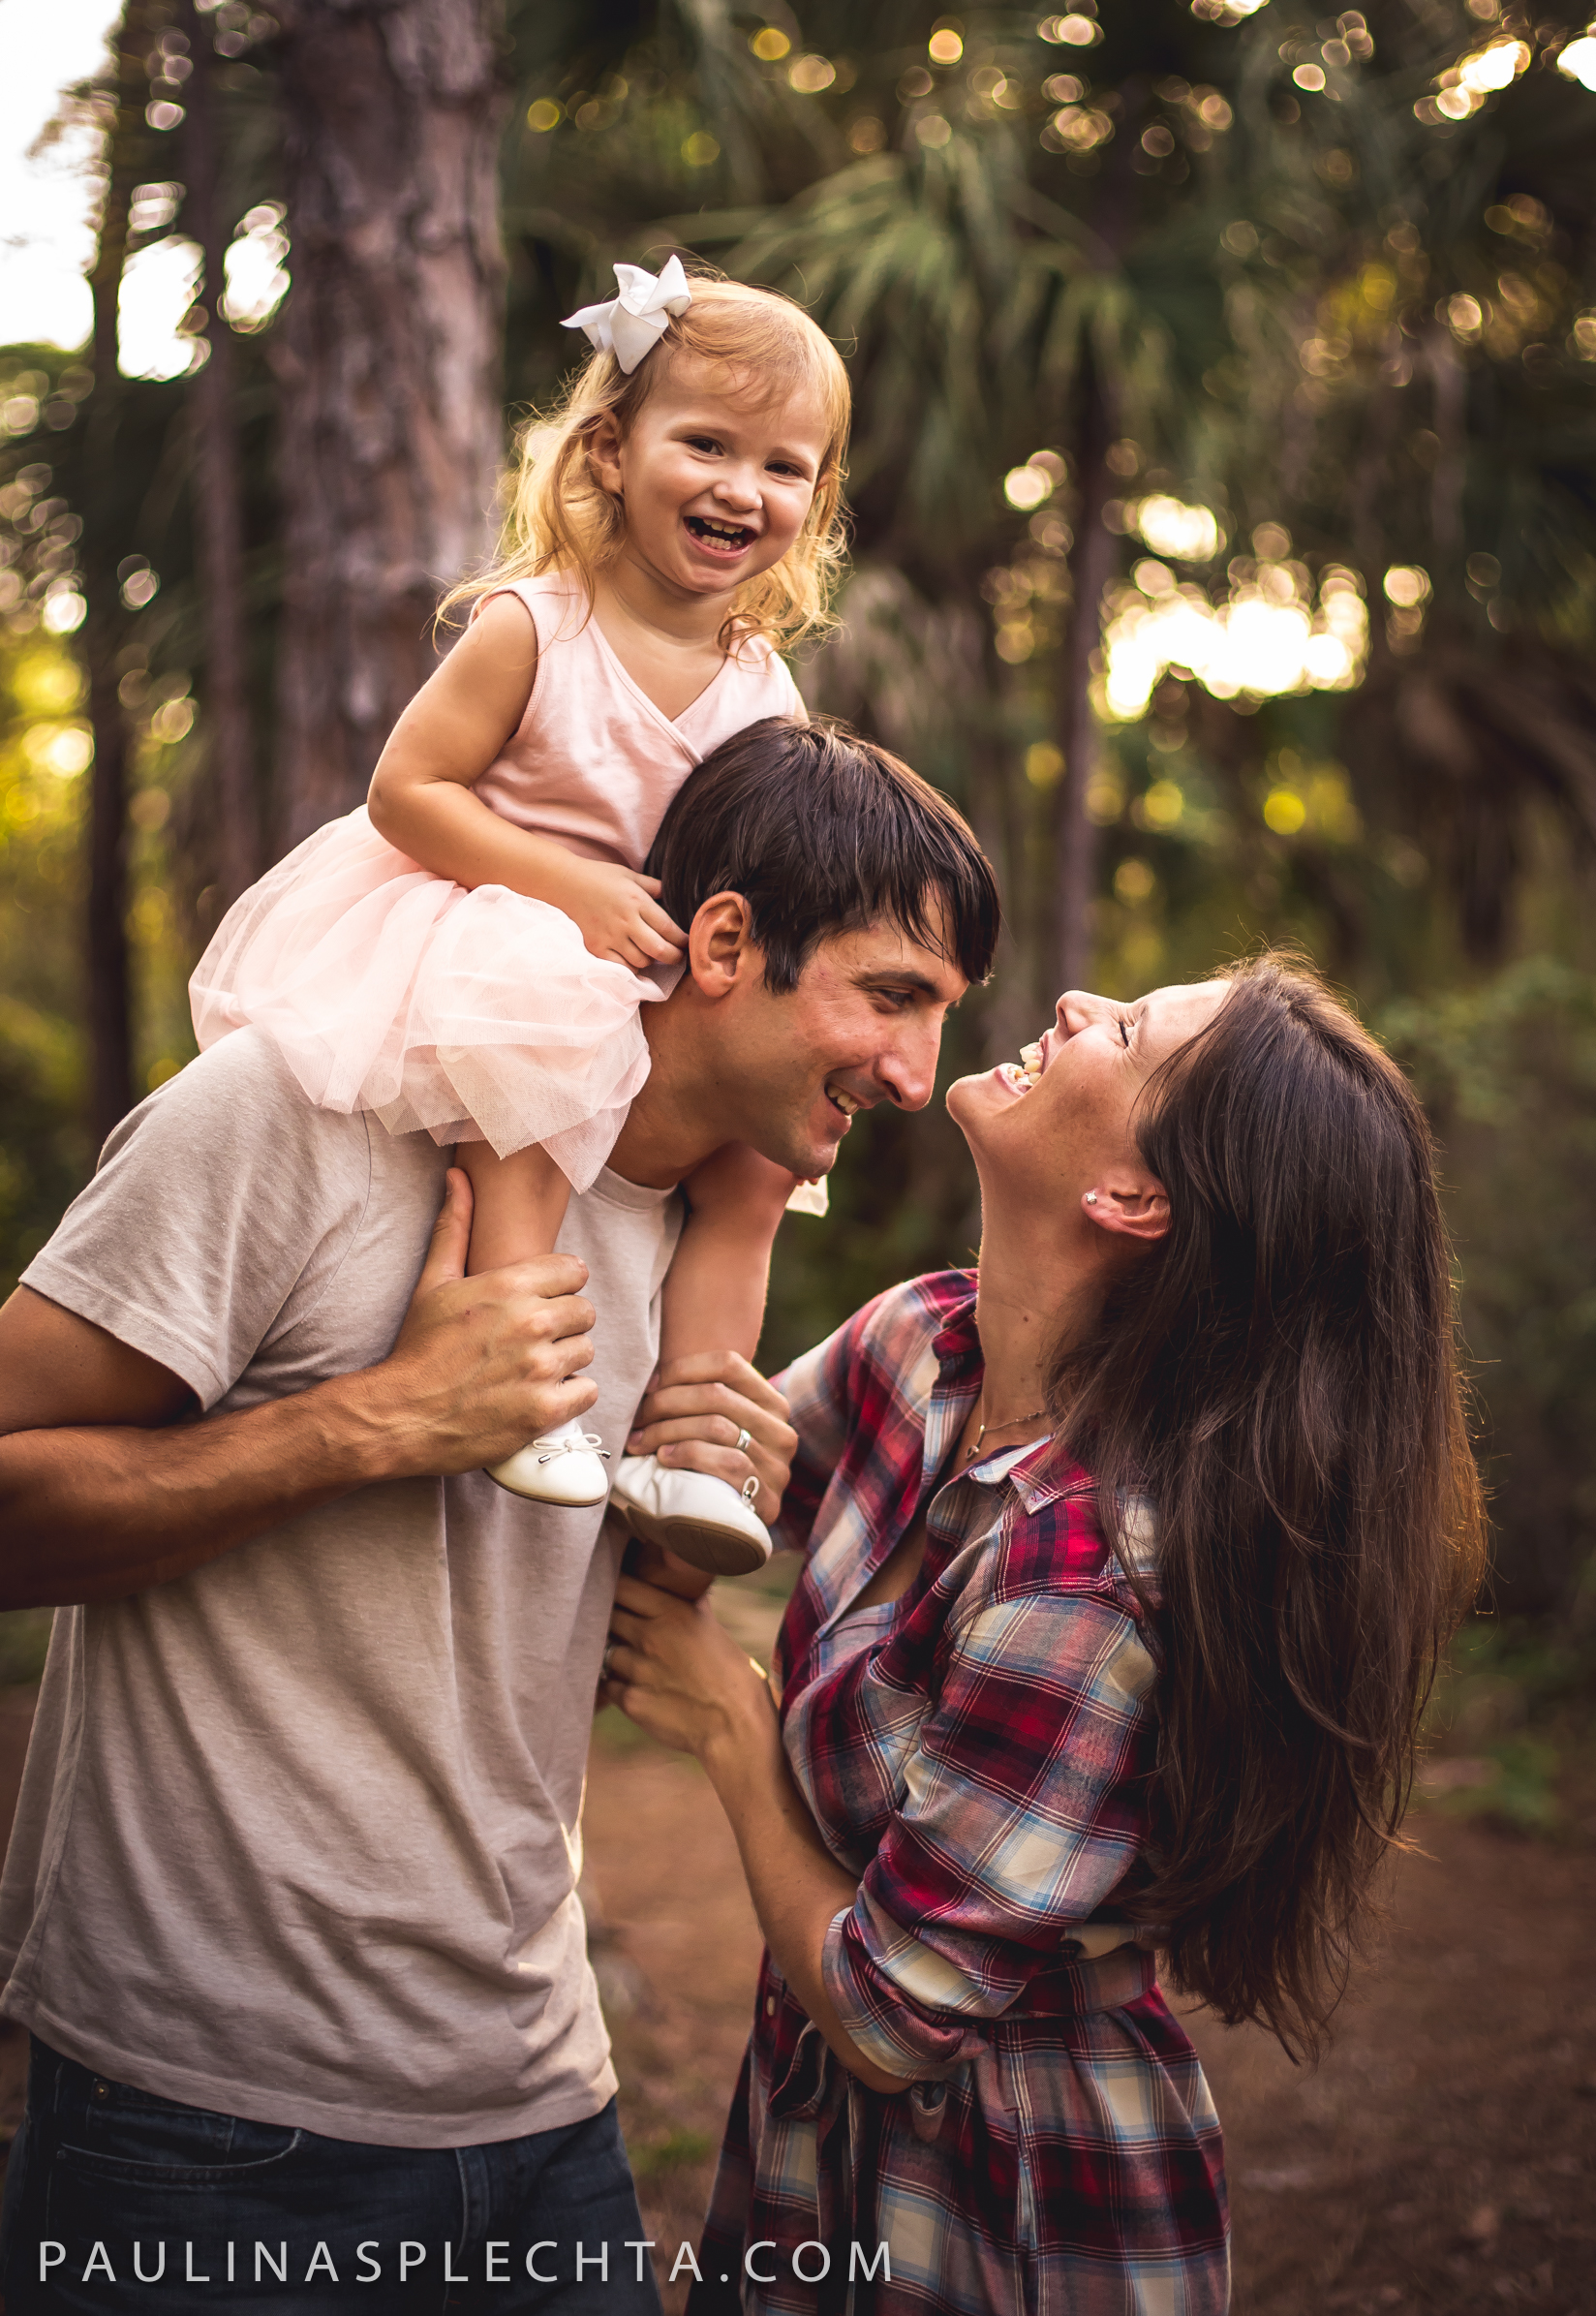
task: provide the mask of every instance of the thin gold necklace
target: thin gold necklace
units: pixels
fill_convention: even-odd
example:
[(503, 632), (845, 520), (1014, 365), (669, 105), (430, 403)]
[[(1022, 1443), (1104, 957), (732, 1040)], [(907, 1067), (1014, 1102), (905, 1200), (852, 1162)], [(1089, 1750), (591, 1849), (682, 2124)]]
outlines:
[(980, 1425), (975, 1441), (966, 1452), (965, 1459), (967, 1464), (975, 1460), (980, 1451), (983, 1440), (988, 1432), (1012, 1428), (1040, 1419), (1048, 1411), (1043, 1407), (1014, 1418), (991, 1422), (983, 1421)]

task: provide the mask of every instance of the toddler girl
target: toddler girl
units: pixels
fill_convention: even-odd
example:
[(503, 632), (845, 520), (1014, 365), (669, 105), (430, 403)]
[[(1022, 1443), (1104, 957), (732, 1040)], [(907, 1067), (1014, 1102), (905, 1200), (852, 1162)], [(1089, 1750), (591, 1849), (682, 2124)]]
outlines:
[[(618, 263), (619, 297), (572, 316), (596, 349), (553, 419), (524, 436), (506, 548), (497, 567), (448, 599), (475, 598), (471, 626), (394, 727), (363, 808), (314, 834), (230, 911), (190, 984), (200, 1048), (248, 1021), (273, 1039), (313, 1103), (456, 1144), (476, 1197), (468, 1266), (476, 1272), (552, 1251), (571, 1189), (585, 1189), (602, 1165), (650, 1065), (639, 1006), (669, 993), (687, 943), (641, 867), (665, 809), (695, 762), (749, 723), (804, 709), (775, 648), (816, 625), (842, 546), (840, 498), (850, 400), (838, 354), (798, 306), (769, 292), (687, 274), (673, 256), (659, 278)], [(688, 1181), (690, 1215), (663, 1294), (660, 1362), (726, 1345), (752, 1357), (759, 1332), (771, 1242), (784, 1203), (823, 1204), (752, 1151), (731, 1145)], [(626, 1457), (613, 1491), (633, 1529), (716, 1573), (760, 1565), (771, 1544), (752, 1506), (757, 1490)], [(549, 1503), (595, 1503), (610, 1491), (599, 1440), (573, 1423), (492, 1468), (501, 1485)]]

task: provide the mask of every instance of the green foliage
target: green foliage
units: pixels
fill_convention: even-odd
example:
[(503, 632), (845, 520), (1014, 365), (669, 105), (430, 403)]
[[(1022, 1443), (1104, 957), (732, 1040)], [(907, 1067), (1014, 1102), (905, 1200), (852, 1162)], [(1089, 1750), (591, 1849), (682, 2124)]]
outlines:
[(1547, 957), (1531, 957), (1478, 989), (1389, 1005), (1377, 1024), (1415, 1078), (1435, 1123), (1463, 1284), (1463, 1325), (1485, 1418), (1481, 1443), (1496, 1534), (1494, 1591), (1507, 1613), (1566, 1605), (1596, 1552), (1596, 1490), (1589, 1446), (1596, 1430), (1596, 978)]
[(1427, 1716), (1427, 1752), (1418, 1780), (1421, 1799), (1449, 1814), (1496, 1818), (1523, 1833), (1555, 1834), (1565, 1821), (1561, 1790), (1570, 1770), (1590, 1769), (1596, 1717), (1596, 1563), (1593, 1559), (1569, 1617), (1557, 1624), (1522, 1617), (1477, 1616), (1458, 1633)]
[(1439, 1768), (1430, 1770), (1428, 1805), (1452, 1816), (1491, 1818), (1524, 1834), (1550, 1834), (1559, 1827), (1561, 1813), (1556, 1787), (1561, 1755), (1553, 1745), (1523, 1736), (1497, 1739), (1479, 1755), (1455, 1765), (1468, 1774), (1452, 1782)]
[(0, 1689), (33, 1683), (41, 1677), (49, 1641), (53, 1613), (48, 1607), (0, 1613)]
[(674, 2125), (659, 2135), (629, 2138), (628, 2153), (634, 2176), (641, 2179), (654, 2180), (672, 2172), (703, 2162), (716, 2151), (716, 2142), (707, 2132)]
[(593, 1724), (594, 1742), (608, 1751), (623, 1755), (641, 1749), (655, 1748), (655, 1743), (636, 1723), (621, 1713), (618, 1708), (611, 1706), (605, 1708), (595, 1716)]
[[(7, 1293), (88, 1175), (93, 1157), (83, 1121), (84, 1050), (80, 961), (83, 830), (92, 745), (73, 639), (15, 616), (10, 630), (0, 629), (0, 1295)], [(194, 1052), (185, 993), (191, 956), (187, 928), (173, 897), (173, 802), (181, 804), (194, 761), (194, 711), (187, 676), (150, 678), (139, 658), (122, 679), (135, 735), (130, 930), (135, 965), (139, 1090), (169, 1077)]]
[(936, 1095), (928, 1113), (910, 1120), (886, 1103), (855, 1120), (830, 1181), (832, 1213), (823, 1223), (800, 1215), (783, 1220), (773, 1263), (771, 1294), (759, 1352), (761, 1365), (771, 1372), (820, 1340), (860, 1305), (888, 1285), (925, 1271), (973, 1262), (980, 1228), (967, 1150), (941, 1108), (947, 1083), (977, 1061), (955, 1027), (945, 1040)]
[(79, 913), (79, 837), (88, 740), (79, 713), (80, 678), (68, 650), (55, 639), (39, 634), (24, 641), (0, 641), (0, 1295), (9, 1292), (19, 1270), (44, 1242), (84, 1175), (87, 1154), (81, 1129), (82, 1040), (77, 1024), (78, 969), (76, 938)]

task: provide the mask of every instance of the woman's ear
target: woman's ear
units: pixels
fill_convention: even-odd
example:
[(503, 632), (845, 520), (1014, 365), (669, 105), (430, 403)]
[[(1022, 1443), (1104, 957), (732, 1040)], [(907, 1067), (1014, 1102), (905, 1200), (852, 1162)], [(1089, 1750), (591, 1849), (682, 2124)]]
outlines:
[(1168, 1233), (1170, 1219), (1169, 1200), (1161, 1186), (1151, 1176), (1137, 1177), (1127, 1174), (1107, 1176), (1082, 1197), (1082, 1210), (1088, 1219), (1109, 1234), (1147, 1243), (1156, 1242)]

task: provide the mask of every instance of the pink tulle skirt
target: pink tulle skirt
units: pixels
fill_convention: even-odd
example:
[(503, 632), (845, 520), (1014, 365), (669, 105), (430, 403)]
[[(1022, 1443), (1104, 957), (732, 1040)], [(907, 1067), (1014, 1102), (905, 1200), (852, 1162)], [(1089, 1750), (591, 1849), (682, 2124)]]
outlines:
[(363, 807), (313, 834), (232, 906), (189, 984), (195, 1030), (201, 1050), (248, 1023), (271, 1038), (313, 1104), (339, 1112), (373, 1111), (392, 1133), (425, 1130), (441, 1145), (483, 1138), (500, 1156), (541, 1143), (580, 1192), (601, 1168), (651, 1063), (639, 1017), (641, 1004), (668, 994), (681, 969), (661, 969), (658, 978), (590, 954), (574, 922), (554, 907), (491, 884), (471, 891), (424, 871), (376, 833)]

